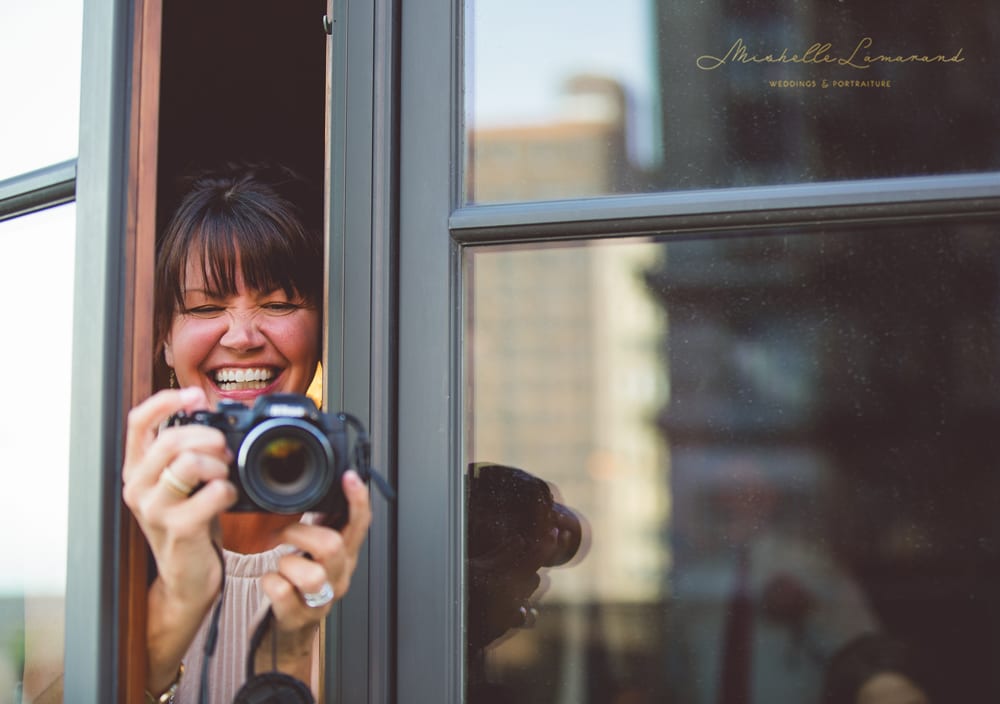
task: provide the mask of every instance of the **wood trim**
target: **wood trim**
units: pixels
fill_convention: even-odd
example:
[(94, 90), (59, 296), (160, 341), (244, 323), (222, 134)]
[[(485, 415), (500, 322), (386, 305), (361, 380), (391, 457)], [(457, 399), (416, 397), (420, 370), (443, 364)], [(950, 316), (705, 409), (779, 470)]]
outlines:
[[(162, 0), (136, 0), (129, 134), (128, 197), (126, 218), (125, 285), (125, 353), (122, 388), (124, 407), (131, 408), (153, 392), (153, 315), (157, 177), (162, 14)], [(143, 702), (147, 667), (145, 655), (148, 566), (148, 548), (140, 529), (127, 508), (123, 508), (120, 581), (122, 610), (119, 657), (119, 698), (121, 702)]]

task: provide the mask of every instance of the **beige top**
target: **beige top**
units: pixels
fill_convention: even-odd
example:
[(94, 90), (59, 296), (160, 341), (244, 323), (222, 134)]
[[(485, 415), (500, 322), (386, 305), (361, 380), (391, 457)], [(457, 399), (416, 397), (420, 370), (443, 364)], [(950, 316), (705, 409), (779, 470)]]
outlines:
[[(294, 551), (292, 546), (282, 545), (263, 553), (246, 555), (224, 550), (226, 575), (217, 646), (209, 665), (209, 704), (231, 704), (236, 694), (245, 681), (249, 642), (255, 629), (267, 612), (269, 601), (262, 589), (260, 579), (264, 574), (276, 571), (279, 558)], [(198, 704), (204, 658), (204, 641), (217, 601), (209, 611), (183, 660), (185, 669), (175, 700), (176, 704)], [(317, 691), (319, 649), (314, 646), (313, 693)]]

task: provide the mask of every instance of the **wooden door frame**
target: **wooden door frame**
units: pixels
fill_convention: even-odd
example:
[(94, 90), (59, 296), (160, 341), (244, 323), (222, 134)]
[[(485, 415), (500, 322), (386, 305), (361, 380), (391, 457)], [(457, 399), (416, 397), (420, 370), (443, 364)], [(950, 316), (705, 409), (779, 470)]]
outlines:
[[(122, 398), (123, 408), (131, 408), (153, 393), (153, 318), (155, 253), (160, 70), (162, 35), (162, 0), (133, 0), (133, 35), (128, 148), (124, 274), (125, 307), (124, 314), (125, 351), (123, 361)], [(121, 514), (121, 566), (119, 574), (120, 610), (119, 690), (123, 702), (143, 701), (146, 681), (146, 618), (149, 554), (145, 539), (130, 511), (123, 507)]]

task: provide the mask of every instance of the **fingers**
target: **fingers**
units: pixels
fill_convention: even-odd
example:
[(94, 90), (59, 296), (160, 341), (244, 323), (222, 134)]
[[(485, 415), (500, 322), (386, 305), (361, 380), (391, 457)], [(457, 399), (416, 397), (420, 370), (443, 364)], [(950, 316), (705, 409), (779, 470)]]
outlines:
[(368, 488), (362, 481), (356, 471), (350, 470), (344, 473), (342, 484), (349, 509), (349, 521), (340, 531), (347, 549), (352, 555), (357, 555), (367, 535), (371, 522), (371, 512)]
[[(280, 631), (291, 631), (321, 621), (330, 611), (333, 603), (345, 593), (329, 580), (327, 572), (323, 565), (302, 555), (285, 555), (279, 562), (279, 572), (266, 574), (261, 581), (262, 588), (270, 600)], [(307, 606), (303, 594), (319, 595), (326, 588), (332, 589), (333, 597), (317, 606)]]
[(182, 410), (191, 411), (207, 406), (207, 399), (203, 390), (196, 386), (178, 390), (170, 389), (160, 391), (129, 411), (128, 415), (125, 451), (125, 467), (141, 458), (146, 448), (155, 438), (158, 427), (172, 415)]
[(349, 510), (349, 521), (340, 532), (326, 526), (295, 523), (285, 528), (282, 533), (282, 542), (295, 546), (302, 553), (284, 556), (279, 562), (278, 573), (267, 580), (269, 586), (264, 588), (275, 609), (275, 614), (284, 627), (310, 622), (325, 615), (329, 607), (311, 607), (305, 604), (302, 594), (318, 594), (326, 583), (332, 586), (335, 598), (340, 598), (347, 592), (371, 519), (368, 490), (355, 471), (347, 471), (343, 479), (343, 487)]
[[(124, 482), (123, 497), (152, 543), (165, 531), (176, 538), (195, 532), (203, 533), (213, 517), (229, 508), (236, 500), (236, 489), (227, 481), (231, 456), (223, 434), (215, 428), (197, 424), (158, 429), (167, 418), (181, 410), (190, 412), (204, 407), (207, 401), (204, 393), (200, 388), (193, 387), (180, 390), (167, 390), (159, 392), (134, 408), (129, 414), (122, 478)], [(188, 496), (187, 488), (203, 487)]]
[(218, 429), (200, 425), (192, 425), (164, 429), (146, 449), (145, 453), (125, 465), (123, 477), (127, 487), (131, 486), (138, 490), (147, 489), (155, 485), (167, 492), (173, 491), (159, 479), (163, 469), (169, 466), (177, 479), (186, 484), (196, 486), (202, 482), (226, 476), (228, 466), (230, 455), (224, 436)]

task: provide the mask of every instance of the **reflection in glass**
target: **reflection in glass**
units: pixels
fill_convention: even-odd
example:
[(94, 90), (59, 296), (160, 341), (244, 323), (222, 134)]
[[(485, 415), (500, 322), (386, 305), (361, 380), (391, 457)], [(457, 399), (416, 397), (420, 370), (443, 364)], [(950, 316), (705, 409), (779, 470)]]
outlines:
[(64, 599), (66, 584), (70, 393), (75, 205), (69, 204), (0, 223), (0, 296), (4, 302), (4, 344), (0, 346), (0, 368), (5, 369), (4, 403), (0, 405), (0, 444), (5, 489), (0, 494), (0, 531), (6, 538), (0, 542), (0, 701), (31, 701), (63, 671)]
[[(706, 239), (470, 248), (466, 258), (466, 460), (516, 466), (548, 482), (561, 502), (578, 512), (588, 529), (579, 560), (539, 570), (539, 588), (525, 599), (538, 617), (512, 626), (468, 659), (469, 704), (491, 701), (600, 703), (665, 701), (714, 704), (749, 693), (753, 702), (818, 702), (830, 665), (866, 647), (860, 637), (872, 631), (912, 653), (914, 685), (938, 701), (991, 701), (1000, 697), (1000, 677), (991, 660), (1000, 645), (1000, 538), (994, 512), (1000, 498), (995, 427), (1000, 419), (1000, 247), (993, 222), (813, 233), (770, 232)], [(469, 592), (467, 622), (479, 617), (480, 595)]]
[(468, 2), (465, 51), (467, 144), (464, 200), (470, 203), (534, 201), (616, 194), (991, 171), (1000, 167), (1000, 87), (991, 68), (1000, 60), (1000, 6), (980, 0), (946, 4), (925, 0), (909, 1), (904, 14), (894, 5), (857, 0), (835, 2), (772, 0), (672, 3), (661, 0), (621, 0), (612, 8), (596, 0)]
[(0, 180), (74, 158), (77, 153), (79, 113), (83, 0), (54, 0), (43, 2), (14, 1), (0, 2), (0, 83), (2, 87), (4, 108), (0, 113)]

